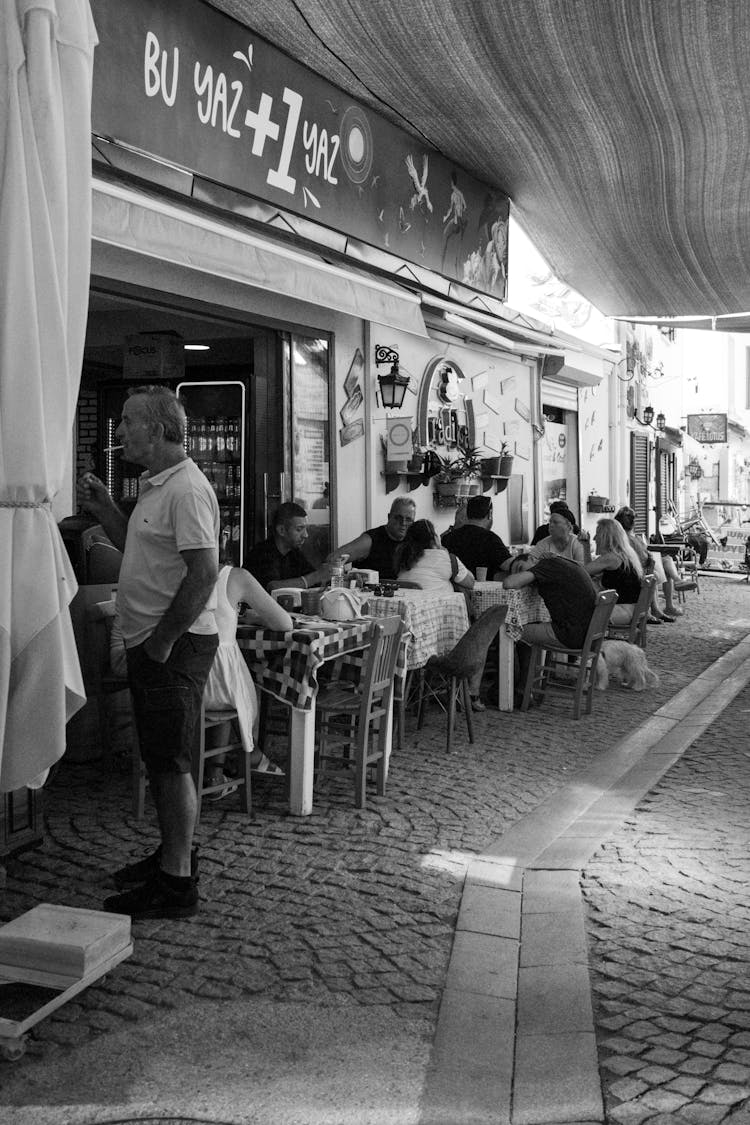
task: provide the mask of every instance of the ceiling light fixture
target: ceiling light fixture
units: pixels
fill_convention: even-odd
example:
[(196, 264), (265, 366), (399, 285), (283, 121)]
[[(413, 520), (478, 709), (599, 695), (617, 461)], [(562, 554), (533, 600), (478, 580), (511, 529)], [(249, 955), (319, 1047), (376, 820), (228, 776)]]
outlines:
[(206, 351), (210, 350), (210, 346), (205, 344), (195, 343), (193, 344), (184, 344), (183, 346), (184, 350), (189, 351)]

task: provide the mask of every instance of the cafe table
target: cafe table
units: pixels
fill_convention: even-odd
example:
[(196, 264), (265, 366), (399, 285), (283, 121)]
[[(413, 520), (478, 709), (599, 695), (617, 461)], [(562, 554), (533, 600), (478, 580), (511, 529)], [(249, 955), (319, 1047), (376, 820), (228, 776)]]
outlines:
[(531, 622), (549, 622), (550, 615), (535, 586), (527, 586), (515, 589), (506, 589), (499, 581), (476, 582), (469, 594), (472, 612), (475, 618), (488, 608), (499, 605), (508, 605), (507, 615), (499, 633), (498, 706), (501, 711), (512, 711), (514, 692), (514, 657), (515, 643), (520, 639), (524, 625)]
[(410, 674), (423, 668), (431, 656), (447, 654), (468, 630), (469, 622), (466, 598), (463, 593), (451, 591), (444, 593), (428, 590), (400, 589), (392, 597), (370, 594), (367, 599), (369, 614), (375, 617), (399, 615), (405, 623), (406, 655), (405, 667), (398, 666), (395, 693), (398, 715), (398, 747), (402, 748), (404, 740), (405, 712)]
[(399, 615), (405, 623), (407, 640), (406, 673), (424, 667), (430, 656), (448, 653), (469, 628), (469, 622), (466, 599), (463, 593), (451, 591), (444, 593), (427, 590), (401, 589), (390, 597), (371, 595), (367, 597), (369, 615), (376, 617)]
[[(365, 650), (372, 622), (365, 618), (347, 622), (326, 621), (316, 617), (292, 614), (294, 626), (291, 631), (284, 632), (267, 629), (260, 625), (238, 625), (237, 641), (251, 671), (257, 687), (268, 692), (290, 708), (291, 718), (289, 741), (289, 810), (294, 815), (308, 815), (312, 812), (316, 700), (318, 689), (317, 673), (323, 664)], [(391, 722), (387, 723), (389, 742), (385, 753), (390, 754)]]

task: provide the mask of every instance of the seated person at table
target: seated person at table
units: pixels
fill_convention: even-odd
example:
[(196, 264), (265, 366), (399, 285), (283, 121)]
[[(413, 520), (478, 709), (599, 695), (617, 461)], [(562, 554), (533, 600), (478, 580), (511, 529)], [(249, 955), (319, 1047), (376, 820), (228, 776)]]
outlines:
[(510, 552), (498, 535), (492, 532), (493, 512), (492, 499), (488, 496), (473, 496), (468, 499), (466, 506), (466, 519), (461, 525), (444, 534), (441, 538), (442, 546), (454, 553), (475, 577), (478, 567), (485, 567), (488, 579), (500, 579), (503, 566), (510, 557)]
[(407, 533), (401, 553), (401, 568), (397, 579), (417, 584), (421, 589), (450, 594), (456, 586), (468, 591), (474, 586), (474, 579), (462, 562), (441, 546), (433, 524), (429, 521), (422, 519), (412, 524)]
[(611, 624), (622, 626), (628, 625), (632, 618), (634, 606), (640, 596), (643, 567), (621, 524), (611, 517), (598, 520), (595, 534), (596, 558), (585, 564), (586, 571), (599, 582), (602, 589), (614, 589), (618, 595), (618, 602), (611, 613)]
[(549, 528), (549, 535), (536, 543), (531, 549), (531, 554), (536, 558), (547, 556), (565, 557), (581, 564), (590, 561), (590, 545), (588, 533), (583, 531), (575, 532), (576, 523), (572, 512), (565, 508), (550, 513)]
[[(266, 592), (255, 578), (242, 568), (225, 566), (220, 570), (216, 586), (217, 606), (215, 613), (219, 636), (219, 645), (204, 689), (203, 702), (207, 711), (237, 710), (237, 722), (244, 751), (250, 755), (251, 767), (254, 773), (282, 777), (284, 772), (253, 744), (258, 732), (258, 708), (256, 690), (251, 674), (236, 640), (239, 603), (246, 603), (249, 608), (246, 615), (247, 623), (259, 623), (270, 629), (287, 632), (293, 628), (293, 621), (287, 612)], [(221, 790), (207, 796), (208, 800), (220, 800), (239, 787), (225, 775), (223, 769), (225, 762), (223, 756), (216, 756), (206, 762), (204, 785), (224, 785)], [(118, 619), (115, 615), (110, 636), (110, 664), (115, 675), (127, 675), (125, 650)], [(218, 746), (231, 741), (231, 722), (209, 728), (206, 732), (206, 747)]]
[[(440, 545), (440, 541), (434, 526), (429, 520), (421, 519), (412, 524), (406, 536), (401, 554), (402, 569), (397, 580), (415, 583), (422, 589), (437, 593), (453, 593), (457, 587), (468, 592), (474, 586), (474, 577), (456, 556)], [(469, 680), (469, 688), (472, 710), (479, 712), (486, 709), (479, 696), (484, 669), (483, 665)]]
[(336, 557), (345, 554), (357, 568), (376, 571), (380, 579), (396, 579), (399, 567), (398, 555), (408, 530), (414, 522), (416, 511), (415, 501), (405, 497), (399, 497), (393, 500), (386, 525), (367, 530), (355, 539), (339, 547), (328, 556), (329, 563)]
[[(549, 522), (541, 525), (537, 528), (531, 541), (531, 546), (534, 546), (542, 540), (548, 537), (550, 533)], [(555, 512), (570, 512), (571, 516), (573, 514), (565, 500), (557, 500), (550, 503), (548, 509), (548, 516)], [(580, 531), (579, 527), (573, 515), (573, 526), (574, 534), (578, 535)]]
[(519, 644), (515, 647), (519, 665), (518, 688), (516, 692), (516, 704), (520, 706), (526, 677), (530, 664), (530, 645), (548, 643), (578, 649), (582, 647), (596, 603), (596, 589), (591, 578), (583, 566), (562, 556), (548, 555), (536, 558), (530, 552), (518, 556), (511, 562), (511, 573), (503, 579), (503, 586), (509, 589), (518, 589), (535, 584), (550, 615), (550, 622), (530, 622), (524, 625)]
[(316, 570), (300, 549), (308, 537), (306, 512), (299, 504), (288, 502), (282, 504), (277, 511), (273, 522), (272, 535), (251, 550), (246, 563), (247, 568), (267, 591), (285, 587), (308, 588), (324, 584), (330, 579), (331, 569), (326, 563)]
[[(683, 613), (674, 603), (674, 582), (679, 576), (673, 560), (667, 555), (663, 557), (657, 552), (649, 551), (643, 541), (634, 531), (635, 514), (632, 508), (623, 505), (617, 512), (614, 518), (623, 528), (631, 545), (640, 559), (644, 574), (654, 574), (657, 585), (654, 589), (651, 602), (649, 624), (670, 623)], [(666, 612), (661, 611), (657, 596), (657, 587), (661, 587), (666, 605)]]

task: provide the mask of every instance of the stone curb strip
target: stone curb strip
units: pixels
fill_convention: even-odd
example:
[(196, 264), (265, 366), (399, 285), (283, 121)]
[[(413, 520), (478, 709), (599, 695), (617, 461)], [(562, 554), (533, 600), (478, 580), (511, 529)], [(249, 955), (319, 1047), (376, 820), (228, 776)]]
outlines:
[(604, 841), (750, 680), (750, 633), (621, 742), (600, 754), (593, 763), (512, 827), (482, 855), (469, 863), (422, 1104), (421, 1125), (594, 1125), (605, 1121), (598, 1066), (580, 872)]

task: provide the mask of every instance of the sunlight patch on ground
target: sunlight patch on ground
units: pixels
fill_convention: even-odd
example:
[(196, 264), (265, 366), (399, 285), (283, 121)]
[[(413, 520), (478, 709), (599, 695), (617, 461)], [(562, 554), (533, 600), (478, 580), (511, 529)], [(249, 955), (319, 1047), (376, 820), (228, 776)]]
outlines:
[(477, 859), (476, 854), (449, 850), (437, 849), (431, 851), (424, 856), (421, 862), (421, 868), (427, 870), (441, 871), (463, 879), (471, 862)]

